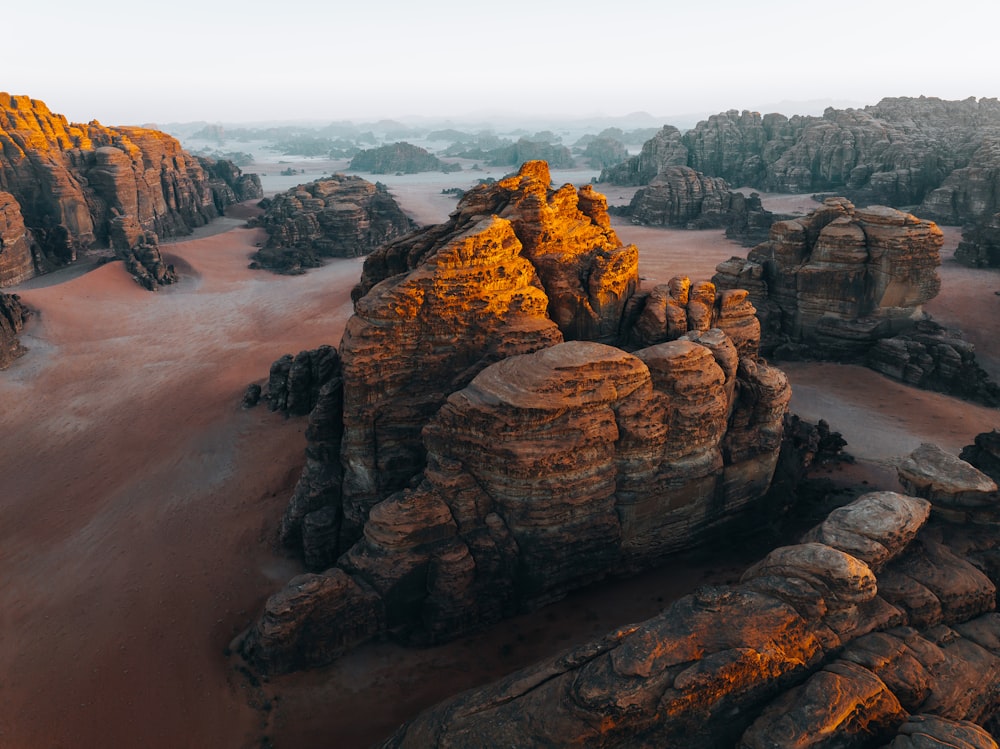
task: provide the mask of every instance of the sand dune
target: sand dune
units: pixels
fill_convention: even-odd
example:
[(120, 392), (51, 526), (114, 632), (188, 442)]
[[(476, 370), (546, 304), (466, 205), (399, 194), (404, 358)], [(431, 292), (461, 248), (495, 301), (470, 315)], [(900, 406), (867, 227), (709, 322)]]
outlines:
[[(37, 313), (23, 336), (30, 352), (0, 377), (4, 432), (0, 460), (0, 746), (21, 749), (40, 747), (238, 747), (254, 745), (265, 732), (280, 747), (364, 746), (443, 694), (483, 682), (553, 650), (657, 611), (664, 601), (707, 579), (725, 579), (731, 570), (678, 563), (670, 572), (570, 597), (559, 605), (443, 648), (411, 652), (388, 643), (368, 645), (327, 670), (280, 678), (258, 689), (231, 670), (222, 650), (298, 567), (273, 549), (275, 528), (303, 459), (305, 421), (238, 407), (246, 384), (264, 379), (271, 362), (282, 354), (340, 341), (361, 261), (341, 259), (300, 277), (277, 277), (246, 269), (259, 232), (230, 226), (227, 231), (163, 247), (182, 274), (181, 283), (154, 294), (141, 290), (116, 262), (57, 284), (17, 290)], [(994, 424), (995, 412), (901, 386), (857, 368), (799, 363), (788, 367), (795, 389), (794, 409), (844, 432), (852, 448), (886, 464), (925, 438), (953, 450)], [(746, 251), (720, 235), (622, 226), (619, 234), (640, 247), (645, 285), (679, 274), (708, 279), (719, 261)], [(944, 321), (967, 323), (992, 358), (999, 354), (985, 322), (996, 319), (998, 276), (946, 266), (944, 290), (933, 306)], [(405, 210), (425, 220), (442, 220), (455, 204), (433, 190), (400, 190)], [(275, 698), (269, 712), (258, 710), (260, 700)]]

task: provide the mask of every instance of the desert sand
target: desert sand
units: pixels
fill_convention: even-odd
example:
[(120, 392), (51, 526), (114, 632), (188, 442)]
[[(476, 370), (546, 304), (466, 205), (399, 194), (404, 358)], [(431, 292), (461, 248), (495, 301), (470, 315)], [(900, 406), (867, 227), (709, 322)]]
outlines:
[[(80, 275), (69, 272), (16, 290), (36, 312), (22, 338), (30, 352), (0, 376), (3, 428), (0, 476), (0, 746), (15, 749), (46, 747), (250, 747), (267, 735), (277, 749), (366, 746), (445, 694), (476, 685), (624, 623), (650, 617), (671, 599), (704, 582), (732, 580), (749, 560), (740, 556), (684, 558), (634, 580), (610, 582), (444, 647), (412, 651), (387, 642), (365, 645), (328, 668), (253, 684), (223, 654), (228, 643), (256, 615), (266, 598), (301, 569), (275, 547), (276, 525), (303, 461), (305, 419), (239, 408), (246, 384), (263, 381), (274, 358), (325, 343), (337, 344), (351, 309), (349, 293), (360, 272), (360, 260), (337, 260), (304, 276), (283, 277), (247, 270), (247, 259), (261, 235), (235, 219), (212, 225), (204, 235), (163, 247), (182, 275), (181, 283), (152, 295), (136, 285), (117, 262)], [(893, 462), (924, 440), (954, 451), (997, 424), (996, 411), (903, 386), (856, 367), (798, 363), (786, 366), (794, 387), (793, 410), (808, 419), (824, 418), (845, 436), (862, 469), (844, 472), (844, 480), (866, 477), (894, 489)], [(717, 233), (643, 228), (615, 220), (621, 238), (640, 246), (640, 272), (647, 286), (679, 274), (708, 279), (719, 261), (746, 251)], [(1000, 274), (967, 270), (945, 260), (942, 293), (928, 308), (944, 322), (965, 327), (995, 372), (1000, 350), (990, 327), (1000, 308)], [(441, 221), (455, 204), (434, 184), (424, 189), (408, 184), (395, 190), (403, 207), (420, 222)], [(958, 232), (949, 231), (949, 258)]]

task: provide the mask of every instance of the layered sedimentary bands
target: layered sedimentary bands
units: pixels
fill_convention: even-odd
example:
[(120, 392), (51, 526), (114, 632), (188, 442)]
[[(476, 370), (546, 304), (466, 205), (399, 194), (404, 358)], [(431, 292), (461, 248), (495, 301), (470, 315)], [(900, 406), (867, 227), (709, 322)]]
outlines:
[(878, 204), (913, 208), (918, 215), (942, 223), (960, 225), (981, 220), (1000, 210), (1000, 103), (995, 99), (952, 101), (924, 98), (888, 98), (862, 109), (827, 109), (822, 117), (730, 111), (712, 116), (682, 135), (669, 125), (643, 147), (642, 152), (625, 163), (603, 171), (599, 180), (617, 184), (646, 185), (666, 166), (687, 166), (705, 175), (720, 178), (735, 186), (748, 186), (772, 192), (836, 192), (861, 205)]
[(739, 585), (704, 588), (671, 604), (662, 614), (551, 658), (486, 687), (466, 692), (423, 713), (385, 742), (386, 747), (558, 746), (627, 747), (679, 746), (760, 748), (823, 747), (853, 748), (956, 747), (993, 749), (1000, 701), (1000, 616), (994, 612), (1000, 574), (995, 483), (970, 465), (925, 445), (899, 470), (910, 495), (876, 491), (836, 510), (794, 545), (779, 548), (745, 572)]
[(769, 240), (753, 248), (746, 258), (735, 257), (719, 265), (713, 280), (719, 288), (746, 288), (762, 324), (762, 352), (781, 358), (823, 358), (864, 363), (879, 372), (912, 385), (945, 392), (992, 405), (1000, 404), (1000, 390), (976, 361), (974, 347), (957, 332), (941, 327), (922, 312), (922, 305), (935, 297), (941, 287), (937, 272), (944, 235), (934, 223), (882, 205), (859, 209), (844, 198), (827, 198), (822, 207), (803, 218), (777, 222), (772, 226)]
[(642, 568), (702, 539), (709, 531), (749, 510), (767, 490), (777, 463), (790, 390), (784, 375), (758, 358), (759, 325), (744, 290), (717, 292), (712, 284), (680, 278), (646, 293), (637, 293), (637, 249), (623, 246), (609, 225), (604, 198), (587, 187), (551, 189), (545, 162), (528, 162), (516, 176), (467, 192), (448, 222), (410, 235), (370, 255), (339, 351), (306, 352), (276, 362), (268, 390), (297, 404), (316, 403), (310, 415), (307, 466), (283, 520), (282, 534), (319, 572), (298, 577), (273, 597), (241, 643), (241, 653), (261, 671), (278, 672), (328, 662), (359, 641), (388, 632), (415, 642), (438, 642), (507, 615), (538, 606), (597, 579)]
[(414, 229), (416, 225), (403, 212), (384, 185), (371, 183), (359, 177), (336, 174), (330, 178), (303, 184), (261, 202), (265, 212), (253, 222), (267, 230), (268, 238), (265, 246), (254, 255), (251, 267), (261, 267), (284, 273), (298, 273), (322, 263), (322, 258), (362, 256)]
[(154, 279), (167, 277), (166, 271), (157, 270), (158, 253), (149, 252), (157, 237), (183, 235), (215, 218), (231, 203), (262, 196), (257, 175), (243, 175), (233, 164), (191, 157), (175, 139), (159, 131), (133, 127), (108, 128), (95, 121), (85, 124), (70, 124), (64, 116), (50, 112), (43, 102), (0, 92), (0, 286), (11, 285), (75, 260), (77, 252), (96, 245), (121, 247), (113, 241), (116, 236), (129, 246), (119, 252), (124, 259), (131, 253), (139, 260), (156, 254), (148, 271)]

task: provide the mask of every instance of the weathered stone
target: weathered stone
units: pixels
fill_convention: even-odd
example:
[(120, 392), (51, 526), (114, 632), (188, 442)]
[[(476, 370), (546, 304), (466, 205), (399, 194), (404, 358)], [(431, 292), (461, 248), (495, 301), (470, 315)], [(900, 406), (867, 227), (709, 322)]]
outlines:
[(996, 483), (971, 465), (931, 443), (923, 443), (897, 466), (900, 482), (907, 491), (930, 500), (935, 506), (943, 509), (961, 511), (992, 506), (996, 503), (993, 495), (997, 490)]
[(0, 370), (6, 369), (18, 357), (24, 354), (26, 350), (21, 344), (17, 335), (30, 315), (30, 311), (21, 303), (19, 295), (0, 293)]
[[(85, 125), (69, 123), (64, 116), (51, 113), (43, 102), (0, 92), (0, 189), (16, 199), (24, 225), (30, 231), (34, 268), (36, 274), (75, 260), (78, 251), (109, 240), (110, 223), (115, 216), (129, 216), (143, 232), (162, 237), (182, 235), (218, 216), (226, 206), (217, 204), (210, 179), (199, 161), (185, 152), (176, 139), (156, 130), (131, 127), (106, 128), (95, 120)], [(0, 271), (6, 284), (25, 274), (23, 261), (18, 261), (20, 272)], [(8, 227), (12, 225), (13, 210), (8, 202), (4, 213)]]
[(319, 266), (323, 258), (364, 256), (380, 246), (409, 232), (416, 226), (403, 212), (385, 187), (353, 176), (335, 175), (331, 178), (316, 181), (293, 188), (266, 201), (264, 214), (253, 221), (268, 232), (267, 244), (253, 255), (251, 268), (261, 267), (283, 273), (301, 273), (304, 269)]
[(903, 725), (899, 727), (897, 737), (883, 749), (998, 749), (998, 745), (988, 732), (974, 723), (967, 721), (949, 719), (931, 715), (911, 715)]
[(32, 248), (34, 244), (33, 235), (25, 227), (19, 204), (12, 194), (0, 191), (0, 288), (17, 284), (34, 277), (36, 273)]

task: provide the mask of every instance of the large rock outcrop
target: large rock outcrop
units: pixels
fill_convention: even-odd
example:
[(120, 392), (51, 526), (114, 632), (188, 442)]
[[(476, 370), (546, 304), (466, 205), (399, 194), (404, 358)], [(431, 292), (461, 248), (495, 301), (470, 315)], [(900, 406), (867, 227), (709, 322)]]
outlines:
[(846, 196), (859, 205), (919, 206), (917, 214), (942, 223), (959, 225), (979, 220), (1000, 211), (1000, 102), (989, 98), (949, 101), (931, 97), (882, 99), (878, 104), (860, 109), (827, 109), (821, 117), (731, 111), (715, 114), (681, 136), (667, 137), (665, 132), (644, 146), (642, 153), (622, 164), (602, 171), (600, 180), (620, 184), (646, 184), (666, 165), (686, 165), (710, 177), (724, 178), (729, 184), (774, 192), (810, 193), (829, 192)]
[(17, 337), (17, 333), (23, 328), (24, 323), (29, 316), (29, 310), (20, 302), (20, 298), (14, 294), (8, 294), (0, 292), (0, 370), (5, 369), (18, 357), (26, 352)]
[(984, 217), (981, 221), (965, 228), (962, 234), (962, 239), (955, 250), (954, 257), (958, 262), (971, 267), (1000, 267), (1000, 212)]
[(15, 285), (34, 276), (36, 272), (33, 248), (34, 238), (25, 226), (19, 203), (12, 194), (0, 191), (0, 288)]
[[(182, 235), (218, 216), (232, 200), (220, 189), (227, 174), (236, 180), (227, 194), (245, 199), (259, 196), (259, 182), (243, 178), (235, 167), (217, 167), (211, 176), (200, 161), (185, 152), (176, 139), (156, 130), (131, 127), (108, 128), (95, 121), (85, 124), (70, 124), (64, 116), (50, 112), (43, 102), (0, 92), (0, 192), (12, 195), (28, 233), (27, 246), (38, 248), (33, 253), (33, 273), (26, 272), (22, 252), (8, 271), (0, 258), (0, 277), (23, 278), (75, 260), (77, 252), (97, 244), (108, 245), (112, 219), (118, 216), (128, 217), (143, 231), (160, 237)], [(15, 212), (8, 198), (0, 221), (9, 227), (17, 225)]]
[(409, 174), (430, 171), (460, 171), (460, 166), (447, 164), (424, 149), (405, 142), (398, 142), (371, 149), (363, 150), (353, 157), (348, 168), (353, 171), (362, 171), (374, 174), (393, 174), (400, 173)]
[(780, 348), (785, 356), (799, 348), (812, 357), (830, 357), (843, 360), (863, 356), (875, 342), (913, 327), (923, 316), (921, 306), (936, 295), (941, 285), (937, 273), (944, 236), (936, 224), (890, 208), (878, 206), (859, 210), (843, 198), (827, 198), (822, 207), (803, 218), (778, 222), (772, 226), (769, 241), (752, 248), (746, 259), (736, 257), (719, 265), (714, 280), (720, 288), (746, 288), (762, 323), (762, 350), (768, 353)]
[(385, 741), (384, 747), (483, 747), (521, 745), (616, 747), (688, 746), (757, 748), (828, 747), (995, 747), (984, 728), (1000, 710), (1000, 615), (995, 614), (997, 569), (983, 562), (998, 551), (996, 534), (931, 516), (931, 502), (885, 490), (866, 495), (833, 513), (795, 545), (779, 548), (746, 572), (738, 585), (704, 588), (673, 603), (660, 616), (618, 630), (485, 686), (452, 698), (418, 716)]
[(264, 247), (253, 255), (251, 267), (261, 267), (283, 273), (298, 273), (307, 268), (320, 266), (323, 258), (364, 256), (380, 246), (405, 234), (417, 226), (408, 218), (385, 187), (379, 183), (373, 184), (359, 177), (339, 175), (298, 186), (264, 201), (264, 214), (253, 221), (267, 231), (268, 238)]
[[(282, 525), (282, 535), (318, 564), (336, 561), (335, 567), (296, 579), (274, 597), (243, 640), (240, 651), (258, 670), (278, 672), (327, 662), (353, 644), (385, 631), (419, 643), (444, 640), (481, 624), (543, 603), (597, 579), (646, 567), (748, 511), (767, 491), (778, 460), (790, 391), (785, 376), (758, 358), (759, 326), (744, 291), (717, 292), (711, 283), (674, 279), (672, 303), (659, 304), (664, 293), (637, 296), (635, 247), (622, 247), (608, 224), (603, 198), (588, 188), (550, 190), (545, 163), (527, 163), (515, 177), (468, 192), (449, 221), (388, 244), (369, 257), (339, 352), (341, 369), (330, 390), (322, 385), (309, 421), (315, 448)], [(328, 463), (339, 446), (339, 464)]]

